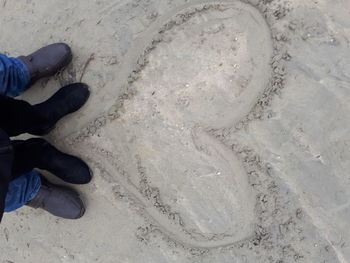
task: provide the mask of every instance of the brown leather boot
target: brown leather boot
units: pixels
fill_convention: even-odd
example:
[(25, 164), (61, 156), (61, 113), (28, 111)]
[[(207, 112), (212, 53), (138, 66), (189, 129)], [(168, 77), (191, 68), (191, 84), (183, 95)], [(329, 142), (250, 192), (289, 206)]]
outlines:
[(74, 190), (65, 186), (56, 185), (49, 182), (44, 178), (42, 176), (42, 184), (40, 189), (36, 196), (29, 202), (26, 205), (36, 209), (41, 208), (55, 216), (67, 219), (76, 219), (80, 218), (84, 215), (85, 211), (85, 207), (82, 200), (80, 198), (78, 193)]
[(23, 56), (17, 57), (25, 63), (27, 67), (30, 74), (30, 84), (34, 84), (38, 80), (42, 78), (52, 76), (71, 62), (72, 58), (72, 54), (71, 49), (67, 44), (61, 43), (55, 43), (42, 48), (31, 54), (27, 56)]

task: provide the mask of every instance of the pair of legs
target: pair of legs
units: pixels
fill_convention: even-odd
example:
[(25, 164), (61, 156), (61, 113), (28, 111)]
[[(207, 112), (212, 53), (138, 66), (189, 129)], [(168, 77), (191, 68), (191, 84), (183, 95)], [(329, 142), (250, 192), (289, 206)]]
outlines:
[[(49, 132), (58, 120), (66, 115), (79, 109), (85, 102), (89, 95), (87, 85), (80, 83), (73, 84), (62, 88), (48, 100), (36, 105), (31, 105), (25, 101), (13, 99), (27, 89), (33, 83), (42, 77), (50, 76), (70, 62), (71, 58), (70, 48), (62, 43), (46, 47), (27, 57), (13, 58), (0, 54), (0, 126), (10, 137), (25, 133), (37, 135), (43, 135)], [(43, 208), (55, 215), (67, 218), (80, 218), (85, 210), (79, 197), (73, 190), (51, 184), (40, 175), (34, 168), (44, 169), (56, 175), (66, 182), (80, 184), (90, 182), (91, 176), (88, 166), (81, 160), (73, 156), (62, 153), (43, 139), (37, 138), (24, 141), (12, 141), (14, 152), (13, 172), (5, 202), (5, 212), (11, 212), (27, 204), (36, 208)]]
[[(16, 97), (26, 90), (30, 81), (30, 75), (25, 63), (16, 58), (12, 58), (8, 57), (3, 54), (0, 54), (0, 96)], [(33, 199), (40, 189), (41, 183), (41, 179), (39, 173), (33, 170), (19, 176), (11, 181), (9, 185), (8, 192), (6, 196), (5, 207), (5, 212), (11, 212), (21, 207)], [(6, 110), (6, 105), (1, 102), (1, 111)]]

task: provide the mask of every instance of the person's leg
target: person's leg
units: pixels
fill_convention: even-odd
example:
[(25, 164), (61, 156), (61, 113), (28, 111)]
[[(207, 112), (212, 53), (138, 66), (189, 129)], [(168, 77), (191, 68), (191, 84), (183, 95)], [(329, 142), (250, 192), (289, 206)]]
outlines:
[(70, 48), (67, 44), (61, 43), (56, 43), (42, 48), (29, 55), (16, 58), (10, 57), (0, 53), (0, 94), (11, 97), (16, 97), (22, 93), (39, 79), (51, 76), (55, 74), (70, 63), (72, 59), (72, 53)]
[(25, 133), (29, 133), (35, 135), (43, 135), (48, 133), (54, 127), (58, 120), (69, 114), (78, 110), (85, 104), (90, 94), (88, 86), (82, 83), (75, 83), (66, 86), (57, 91), (53, 96), (44, 102), (34, 105), (32, 105), (25, 101), (21, 100), (17, 100), (6, 96), (0, 95), (0, 121), (1, 127), (10, 137)]
[(25, 205), (35, 208), (41, 208), (56, 216), (69, 219), (76, 219), (81, 217), (85, 211), (84, 205), (77, 192), (72, 189), (62, 186), (51, 184), (34, 169), (39, 168), (50, 172), (67, 182), (78, 184), (83, 184), (88, 183), (91, 179), (90, 169), (83, 161), (76, 157), (62, 153), (43, 139), (39, 138), (34, 138), (24, 141), (17, 140), (12, 142), (13, 150), (13, 160), (12, 177), (8, 189), (5, 202), (5, 212), (11, 212)]
[(63, 153), (50, 144), (45, 140), (41, 138), (34, 138), (24, 141), (20, 140), (12, 141), (12, 145), (14, 150), (14, 156), (12, 172), (13, 174), (12, 179), (16, 178), (22, 174), (27, 173), (36, 168), (48, 171), (66, 182), (74, 184), (85, 184), (90, 182), (92, 176), (89, 168), (85, 162), (74, 156)]
[(71, 49), (67, 44), (63, 43), (56, 43), (44, 47), (27, 56), (22, 56), (18, 57), (26, 66), (29, 72), (30, 76), (30, 84), (34, 84), (39, 79), (52, 76), (65, 67), (71, 62), (72, 58), (72, 53)]
[(8, 190), (5, 201), (5, 212), (10, 212), (15, 210), (25, 205), (34, 198), (37, 194), (41, 186), (41, 179), (39, 173), (34, 170), (33, 171), (23, 174), (17, 178), (11, 181), (9, 185)]
[[(35, 107), (26, 102), (9, 98), (18, 96), (37, 80), (41, 78), (51, 76), (64, 67), (71, 61), (72, 54), (70, 48), (64, 44), (55, 44), (43, 48), (27, 56), (22, 56), (19, 58), (12, 58), (0, 53), (0, 122), (10, 136), (14, 136), (26, 132), (31, 132), (34, 134), (43, 134), (48, 132), (59, 118), (78, 109), (86, 101), (88, 92), (86, 85), (74, 86), (68, 91), (68, 87), (52, 98), (49, 103), (41, 103)], [(17, 173), (20, 169), (24, 172), (16, 174), (9, 185), (6, 199), (5, 210), (9, 212), (30, 203), (32, 207), (45, 209), (51, 213), (66, 218), (78, 218), (83, 215), (84, 207), (76, 192), (48, 183), (42, 185), (40, 176), (38, 172), (30, 169), (34, 166), (29, 164), (28, 153), (26, 167), (16, 161)], [(78, 99), (76, 102), (73, 101), (80, 92), (84, 101)], [(56, 107), (63, 107), (65, 110), (53, 110), (51, 106)], [(66, 96), (74, 95), (64, 103)], [(58, 172), (63, 172), (58, 169)]]
[(40, 127), (44, 123), (46, 122), (46, 119), (37, 112), (34, 107), (27, 102), (22, 100), (15, 99), (1, 95), (0, 96), (0, 121), (1, 127), (10, 137), (18, 135), (24, 133), (30, 133), (35, 130), (36, 127)]
[[(24, 133), (31, 133), (35, 135), (42, 135), (49, 132), (57, 121), (66, 114), (74, 110), (62, 111), (49, 109), (49, 107), (42, 107), (42, 104), (47, 106), (44, 102), (35, 107), (24, 101), (12, 99), (25, 91), (32, 84), (40, 78), (51, 76), (69, 64), (72, 59), (72, 53), (70, 48), (67, 44), (61, 43), (57, 43), (42, 48), (27, 56), (22, 56), (18, 58), (9, 57), (4, 54), (0, 54), (0, 122), (1, 126), (9, 136), (15, 136)], [(60, 107), (70, 105), (74, 106), (81, 105), (81, 100), (76, 103), (72, 103), (72, 101), (64, 102), (67, 98), (63, 96), (54, 96), (62, 103), (58, 105), (53, 105)], [(76, 88), (68, 91), (65, 95), (73, 95), (77, 93)], [(78, 90), (86, 96), (86, 88)]]
[(40, 173), (34, 170), (25, 174), (24, 174), (10, 182), (5, 201), (5, 212), (12, 212), (26, 205), (27, 205), (33, 208), (41, 208), (56, 216), (68, 219), (77, 219), (83, 216), (85, 212), (85, 207), (77, 192), (74, 190), (64, 186), (55, 185), (48, 182), (45, 178), (41, 177)]
[[(0, 54), (0, 112), (5, 113), (0, 116), (0, 122), (7, 126), (15, 119), (19, 116), (27, 117), (29, 116), (23, 116), (23, 112), (31, 117), (34, 115), (30, 115), (30, 108), (29, 104), (23, 101), (17, 101), (7, 97), (16, 97), (25, 91), (29, 86), (30, 78), (30, 74), (25, 64), (22, 60), (16, 58), (8, 57), (4, 54)], [(11, 212), (21, 207), (26, 204), (34, 198), (38, 192), (41, 186), (41, 180), (38, 173), (34, 170), (23, 174), (14, 180), (11, 181), (9, 185), (5, 201), (5, 212)], [(26, 122), (30, 121), (30, 118), (20, 118), (19, 121), (24, 122), (23, 125), (27, 126)], [(10, 127), (7, 127), (8, 134), (11, 135)], [(18, 127), (13, 127), (13, 130), (18, 130)]]
[(2, 94), (11, 97), (15, 97), (25, 91), (29, 86), (30, 78), (30, 74), (28, 69), (25, 63), (21, 60), (17, 58), (8, 57), (4, 54), (0, 54), (0, 94)]
[(36, 209), (40, 208), (56, 216), (67, 219), (77, 219), (83, 216), (85, 212), (85, 206), (78, 193), (73, 189), (65, 186), (52, 184), (43, 177), (42, 176), (41, 186), (38, 192), (33, 199), (29, 201), (26, 205)]
[[(91, 179), (90, 171), (86, 164), (78, 158), (64, 154), (60, 152), (52, 146), (47, 143), (38, 143), (42, 139), (32, 139), (24, 143), (15, 143), (15, 157), (13, 169), (15, 176), (13, 182), (9, 185), (8, 190), (9, 195), (6, 207), (6, 211), (11, 211), (24, 205), (34, 196), (33, 202), (29, 204), (35, 208), (42, 208), (53, 214), (64, 218), (75, 219), (81, 217), (84, 213), (85, 209), (78, 195), (74, 191), (65, 189), (59, 186), (47, 183), (43, 186), (37, 172), (31, 170), (34, 168), (41, 168), (49, 171), (66, 181), (72, 183), (88, 183)], [(58, 120), (65, 115), (77, 110), (84, 104), (89, 95), (88, 87), (83, 84), (74, 84), (63, 88), (47, 101), (33, 106), (24, 101), (16, 100), (4, 96), (0, 96), (0, 122), (4, 130), (11, 136), (27, 132), (34, 134), (45, 133), (47, 129), (53, 127)]]

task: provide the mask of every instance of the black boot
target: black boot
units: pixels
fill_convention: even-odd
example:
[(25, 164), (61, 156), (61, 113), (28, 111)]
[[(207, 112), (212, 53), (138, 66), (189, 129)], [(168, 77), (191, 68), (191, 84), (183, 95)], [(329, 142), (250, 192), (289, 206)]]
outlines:
[(82, 83), (75, 83), (63, 87), (58, 91), (50, 98), (46, 101), (42, 103), (33, 106), (35, 113), (45, 120), (41, 125), (32, 128), (29, 133), (36, 135), (42, 135), (46, 134), (53, 129), (58, 120), (65, 116), (78, 110), (85, 104), (88, 99), (90, 94), (89, 89), (87, 85)]
[(84, 205), (77, 192), (70, 188), (63, 186), (56, 185), (49, 183), (46, 179), (42, 177), (42, 184), (40, 189), (36, 196), (29, 202), (26, 205), (36, 209), (39, 208), (43, 209), (52, 214), (58, 217), (69, 219), (76, 219), (80, 218), (84, 215), (85, 211)]
[(27, 56), (23, 56), (17, 57), (24, 62), (27, 67), (30, 74), (30, 84), (34, 83), (38, 80), (42, 78), (51, 76), (55, 74), (70, 63), (72, 59), (72, 53), (70, 48), (67, 44), (61, 43), (55, 43), (42, 48), (31, 54)]
[(24, 141), (12, 141), (12, 143), (14, 150), (13, 173), (15, 178), (19, 175), (30, 171), (35, 168), (37, 168), (48, 171), (66, 182), (74, 184), (85, 184), (90, 182), (92, 177), (91, 171), (85, 162), (74, 156), (66, 154), (60, 151), (43, 139), (41, 138), (34, 138)]

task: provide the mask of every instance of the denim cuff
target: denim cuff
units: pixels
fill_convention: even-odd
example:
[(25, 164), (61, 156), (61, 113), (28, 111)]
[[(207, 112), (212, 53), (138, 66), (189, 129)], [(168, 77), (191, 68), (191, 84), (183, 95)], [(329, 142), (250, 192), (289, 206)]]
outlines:
[(41, 180), (40, 173), (34, 170), (26, 174), (22, 175), (9, 183), (8, 190), (5, 201), (5, 207), (4, 212), (11, 212), (23, 206), (33, 199), (39, 191), (41, 186)]

